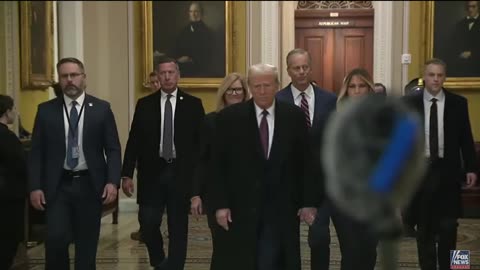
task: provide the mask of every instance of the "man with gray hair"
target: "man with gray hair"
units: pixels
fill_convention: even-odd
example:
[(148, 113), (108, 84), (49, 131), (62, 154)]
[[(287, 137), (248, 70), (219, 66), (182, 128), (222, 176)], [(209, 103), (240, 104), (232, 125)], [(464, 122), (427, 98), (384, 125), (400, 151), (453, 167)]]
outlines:
[(216, 170), (209, 190), (211, 206), (215, 212), (218, 225), (217, 241), (214, 247), (211, 269), (252, 270), (301, 270), (299, 235), (299, 215), (303, 217), (313, 215), (315, 211), (313, 207), (317, 201), (311, 175), (311, 154), (307, 136), (307, 125), (302, 111), (294, 105), (276, 102), (275, 95), (279, 88), (278, 72), (276, 67), (266, 64), (258, 64), (251, 67), (248, 72), (248, 84), (253, 97), (250, 101), (230, 106), (219, 113), (217, 120), (217, 129), (213, 153), (213, 158)]

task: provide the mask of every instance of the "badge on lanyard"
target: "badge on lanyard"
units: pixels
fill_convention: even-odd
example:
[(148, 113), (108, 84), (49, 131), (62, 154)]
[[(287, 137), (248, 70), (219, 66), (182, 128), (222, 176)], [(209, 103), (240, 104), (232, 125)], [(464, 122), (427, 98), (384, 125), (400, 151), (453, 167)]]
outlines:
[(74, 159), (78, 159), (79, 157), (79, 147), (77, 146), (73, 146), (72, 149), (72, 158)]

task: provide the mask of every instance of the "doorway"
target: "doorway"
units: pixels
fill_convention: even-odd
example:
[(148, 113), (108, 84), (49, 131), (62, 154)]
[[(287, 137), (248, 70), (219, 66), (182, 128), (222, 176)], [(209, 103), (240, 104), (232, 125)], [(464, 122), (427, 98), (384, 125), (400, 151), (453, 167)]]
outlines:
[(295, 44), (297, 48), (302, 48), (309, 51), (312, 57), (312, 79), (322, 88), (337, 93), (341, 86), (343, 79), (348, 72), (354, 68), (359, 67), (365, 68), (373, 77), (373, 35), (374, 13), (374, 9), (337, 9), (333, 10), (295, 10)]

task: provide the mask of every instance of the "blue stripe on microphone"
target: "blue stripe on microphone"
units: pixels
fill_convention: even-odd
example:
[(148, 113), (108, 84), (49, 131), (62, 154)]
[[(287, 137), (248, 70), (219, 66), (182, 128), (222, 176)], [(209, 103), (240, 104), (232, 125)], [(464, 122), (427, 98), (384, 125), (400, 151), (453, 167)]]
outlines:
[(405, 163), (409, 157), (413, 150), (415, 137), (418, 126), (412, 119), (406, 118), (402, 118), (397, 123), (395, 127), (391, 141), (386, 150), (377, 164), (378, 164), (370, 179), (370, 188), (374, 191), (380, 193), (386, 193), (391, 191), (403, 168)]

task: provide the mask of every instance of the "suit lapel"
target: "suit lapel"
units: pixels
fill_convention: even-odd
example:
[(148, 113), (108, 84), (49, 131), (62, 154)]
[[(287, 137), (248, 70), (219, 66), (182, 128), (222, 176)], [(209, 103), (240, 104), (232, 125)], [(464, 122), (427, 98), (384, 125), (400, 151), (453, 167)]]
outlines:
[(282, 144), (283, 146), (282, 139), (283, 139), (282, 134), (284, 134), (283, 130), (284, 128), (284, 122), (280, 120), (286, 119), (284, 117), (284, 112), (278, 102), (274, 101), (276, 102), (275, 107), (275, 114), (274, 133), (272, 138), (272, 142), (270, 152), (269, 159), (272, 163), (273, 162), (277, 159), (276, 158), (280, 157), (281, 149)]
[(259, 160), (261, 160), (265, 161), (264, 152), (263, 154), (263, 149), (260, 138), (259, 127), (257, 120), (257, 117), (255, 107), (253, 100), (252, 98), (248, 103), (248, 120), (247, 122), (249, 126), (248, 125), (248, 130), (250, 130), (249, 135), (250, 133), (250, 141), (253, 146), (256, 152), (256, 156), (257, 156)]
[(83, 108), (83, 132), (82, 130), (83, 136), (83, 142), (84, 140), (85, 142), (88, 137), (88, 132), (90, 127), (89, 123), (91, 123), (91, 117), (93, 117), (93, 111), (95, 107), (91, 96), (86, 94), (85, 96)]
[(58, 131), (57, 133), (59, 134), (62, 145), (65, 152), (66, 146), (65, 127), (64, 110), (65, 112), (64, 106), (64, 102), (63, 98), (57, 98), (56, 102), (55, 103), (55, 113), (53, 114), (56, 119), (54, 122), (55, 123), (55, 127)]
[(314, 87), (313, 86), (314, 96), (315, 97), (314, 104), (314, 114), (312, 124), (312, 128), (318, 128), (320, 124), (320, 113), (322, 109), (320, 91), (319, 91)]
[[(174, 115), (174, 130), (181, 130), (180, 123), (184, 123), (184, 114), (186, 109), (184, 107), (184, 92), (179, 89), (177, 90), (176, 101), (176, 105)], [(175, 140), (175, 135), (178, 132), (174, 132), (174, 142)]]

